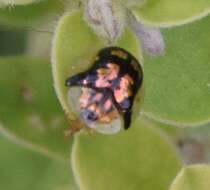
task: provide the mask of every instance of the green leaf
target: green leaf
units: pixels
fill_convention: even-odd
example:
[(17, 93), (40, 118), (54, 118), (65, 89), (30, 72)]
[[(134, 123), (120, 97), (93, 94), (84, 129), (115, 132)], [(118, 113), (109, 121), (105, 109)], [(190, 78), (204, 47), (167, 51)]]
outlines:
[(147, 190), (160, 190), (167, 189), (172, 180), (181, 166), (180, 160), (175, 150), (171, 145), (165, 135), (151, 124), (146, 122), (141, 117), (133, 124), (129, 130), (121, 132), (112, 136), (106, 136), (98, 134), (94, 134), (92, 135), (81, 133), (77, 135), (73, 146), (72, 157), (72, 165), (74, 174), (81, 190), (106, 190), (104, 189), (114, 190), (118, 189), (125, 190), (132, 190), (136, 189)]
[[(56, 30), (54, 39), (53, 48), (52, 61), (53, 59), (53, 74), (55, 85), (56, 92), (64, 110), (68, 117), (72, 122), (76, 120), (76, 124), (79, 125), (78, 119), (76, 114), (72, 107), (70, 107), (67, 100), (68, 89), (65, 85), (65, 80), (69, 77), (85, 70), (91, 66), (92, 62), (96, 55), (98, 51), (108, 45), (108, 42), (101, 38), (97, 36), (85, 22), (81, 11), (76, 11), (72, 13), (63, 17), (60, 21)], [(136, 37), (130, 30), (126, 29), (122, 35), (116, 43), (111, 45), (116, 45), (125, 49), (132, 53), (136, 57), (140, 60), (141, 56), (138, 41)], [(136, 111), (140, 106), (136, 104)], [(138, 114), (139, 110), (134, 113)]]
[(168, 0), (146, 0), (143, 4), (143, 6), (141, 0), (139, 6), (133, 6), (132, 11), (137, 18), (139, 20), (149, 24), (163, 27), (167, 27), (176, 25), (180, 25), (186, 23), (191, 22), (195, 20), (205, 16), (210, 13), (210, 1), (208, 0), (201, 0), (197, 1), (191, 0), (178, 0), (174, 1)]
[(69, 156), (70, 146), (73, 139), (64, 137), (64, 130), (67, 129), (67, 124), (56, 98), (52, 84), (51, 73), (51, 65), (45, 61), (19, 57), (15, 57), (13, 58), (0, 58), (0, 84), (1, 88), (0, 95), (0, 100), (1, 104), (0, 109), (0, 128), (0, 134), (5, 136), (14, 142), (37, 151), (46, 155), (63, 161), (67, 161)]
[(172, 184), (170, 188), (170, 190), (209, 190), (210, 184), (210, 179), (209, 181), (210, 175), (210, 166), (208, 165), (204, 165), (199, 164), (201, 165), (191, 165), (183, 168), (177, 176)]
[(23, 5), (30, 4), (31, 3), (41, 1), (39, 0), (1, 0), (0, 3), (1, 4), (2, 3), (4, 5)]
[(21, 148), (16, 145), (10, 143), (4, 139), (0, 137), (0, 148), (1, 152), (0, 159), (0, 189), (11, 190), (28, 190), (26, 189), (35, 190), (62, 190), (61, 186), (62, 187), (68, 187), (68, 190), (75, 190), (76, 188), (75, 182), (74, 182), (72, 173), (67, 163), (62, 163), (55, 161), (49, 159), (31, 151)]
[(42, 1), (33, 3), (26, 5), (18, 5), (10, 7), (10, 6), (0, 8), (0, 23), (1, 25), (12, 26), (24, 27), (37, 25), (42, 23), (51, 19), (55, 19), (59, 14), (63, 12), (64, 8), (64, 4), (60, 1), (56, 0), (44, 0)]
[(165, 53), (166, 54), (157, 58), (145, 57), (145, 96), (143, 108), (146, 115), (154, 119), (162, 122), (179, 126), (194, 126), (203, 124), (210, 121), (210, 58), (209, 54), (210, 44), (209, 32), (210, 28), (210, 16), (203, 19), (192, 24), (190, 24), (176, 28), (162, 30), (166, 45)]

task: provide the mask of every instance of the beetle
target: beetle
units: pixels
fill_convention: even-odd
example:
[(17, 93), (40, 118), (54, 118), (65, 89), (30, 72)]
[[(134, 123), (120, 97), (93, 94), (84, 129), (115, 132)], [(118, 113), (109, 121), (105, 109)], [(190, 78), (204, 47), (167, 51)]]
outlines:
[(92, 122), (105, 123), (109, 123), (113, 120), (121, 115), (123, 116), (124, 124), (124, 129), (128, 129), (131, 123), (132, 109), (135, 97), (138, 91), (141, 87), (143, 82), (143, 70), (140, 64), (136, 58), (130, 53), (124, 49), (117, 47), (107, 47), (100, 50), (96, 56), (91, 67), (85, 71), (79, 73), (68, 78), (65, 83), (66, 87), (82, 86), (82, 92), (79, 98), (79, 104), (81, 111), (80, 115), (87, 125)]

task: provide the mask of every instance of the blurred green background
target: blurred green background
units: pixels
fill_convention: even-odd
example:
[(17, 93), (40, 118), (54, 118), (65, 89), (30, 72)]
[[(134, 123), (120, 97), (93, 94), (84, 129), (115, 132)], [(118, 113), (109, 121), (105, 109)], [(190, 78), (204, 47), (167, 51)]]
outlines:
[[(4, 122), (0, 121), (0, 134), (1, 132), (0, 141), (0, 189), (11, 190), (24, 190), (28, 189), (35, 190), (62, 190), (73, 189), (73, 179), (71, 179), (72, 175), (69, 162), (67, 158), (70, 156), (70, 147), (69, 143), (70, 139), (65, 139), (64, 151), (66, 155), (66, 159), (55, 158), (40, 148), (35, 147), (31, 143), (21, 141), (20, 137), (13, 136), (9, 133), (4, 131)], [(33, 57), (39, 62), (44, 62), (43, 64), (49, 63), (49, 45), (52, 34), (47, 32), (42, 32), (31, 29), (8, 28), (5, 26), (0, 26), (0, 48), (1, 64), (5, 60), (12, 60), (23, 59), (27, 62), (27, 57)], [(50, 86), (50, 88), (53, 98), (52, 107), (54, 103), (58, 107), (58, 103), (52, 88), (52, 80), (50, 74), (50, 65), (45, 71), (49, 78), (47, 82)], [(14, 117), (21, 117), (21, 113), (13, 111), (8, 113), (9, 115), (6, 119), (16, 122)], [(9, 73), (5, 73), (2, 64), (0, 66), (0, 71), (2, 76), (0, 80), (2, 80), (6, 75), (10, 78)], [(7, 113), (7, 110), (4, 105), (1, 105), (1, 120), (4, 112)], [(13, 101), (15, 94), (12, 94), (6, 97), (8, 101)], [(4, 87), (1, 85), (0, 93), (2, 98)], [(14, 123), (18, 128), (22, 128), (21, 124)], [(59, 130), (61, 138), (65, 138), (60, 129)], [(13, 67), (10, 66), (7, 72), (13, 71)], [(38, 78), (40, 77), (38, 71), (34, 71)], [(59, 109), (59, 113), (63, 114), (60, 108), (55, 109)], [(13, 81), (19, 79), (14, 77)], [(45, 39), (46, 43), (41, 39)], [(63, 128), (67, 124), (63, 124)], [(12, 86), (8, 86), (9, 89)], [(2, 85), (3, 81), (0, 82)], [(27, 80), (26, 76), (25, 80)]]

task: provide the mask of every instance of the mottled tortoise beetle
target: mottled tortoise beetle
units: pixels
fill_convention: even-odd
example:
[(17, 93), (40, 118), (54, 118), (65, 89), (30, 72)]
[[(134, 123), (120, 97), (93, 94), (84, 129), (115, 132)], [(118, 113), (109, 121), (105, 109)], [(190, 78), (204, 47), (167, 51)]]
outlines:
[(122, 115), (124, 123), (124, 128), (127, 129), (130, 127), (131, 122), (132, 108), (136, 94), (142, 85), (143, 79), (143, 71), (140, 64), (135, 57), (125, 50), (121, 48), (117, 47), (108, 47), (99, 51), (91, 67), (85, 71), (77, 74), (68, 78), (65, 83), (67, 87), (82, 86), (81, 94), (78, 101), (79, 103), (81, 120), (82, 119), (89, 128), (91, 123), (109, 123)]

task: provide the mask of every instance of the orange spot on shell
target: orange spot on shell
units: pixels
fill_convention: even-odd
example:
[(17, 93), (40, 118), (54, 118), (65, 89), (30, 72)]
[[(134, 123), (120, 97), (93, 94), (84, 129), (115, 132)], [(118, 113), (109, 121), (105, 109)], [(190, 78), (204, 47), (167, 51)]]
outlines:
[(127, 53), (122, 51), (123, 50), (113, 50), (111, 53), (111, 55), (115, 55), (123, 59), (127, 59), (128, 55)]
[(112, 102), (109, 98), (104, 104), (104, 107), (106, 111), (110, 110), (112, 106)]
[(119, 73), (120, 68), (119, 67), (118, 65), (112, 63), (108, 63), (107, 66), (109, 68), (101, 68), (97, 70), (98, 76), (98, 78), (96, 82), (96, 87), (104, 88), (105, 87), (110, 87), (111, 85), (112, 84), (108, 81), (111, 81), (117, 78)]
[(95, 113), (96, 117), (98, 118), (97, 122), (102, 123), (109, 123), (114, 119), (118, 117), (119, 117), (119, 115), (118, 111), (113, 104), (113, 103), (110, 97), (107, 98), (105, 102), (101, 102), (104, 97), (104, 94), (100, 92), (97, 92), (90, 88), (83, 87), (82, 89), (82, 93), (79, 100), (80, 104), (80, 108), (83, 110), (88, 110)]
[(103, 98), (103, 94), (101, 93), (97, 93), (94, 98), (94, 101), (98, 102)]
[(84, 85), (88, 84), (87, 80), (85, 80), (82, 82), (83, 84)]
[(128, 75), (127, 74), (120, 79), (119, 88), (114, 90), (114, 95), (117, 102), (119, 103), (123, 101), (125, 100), (123, 99), (130, 97), (132, 95), (131, 86), (133, 83), (133, 82), (132, 78)]

